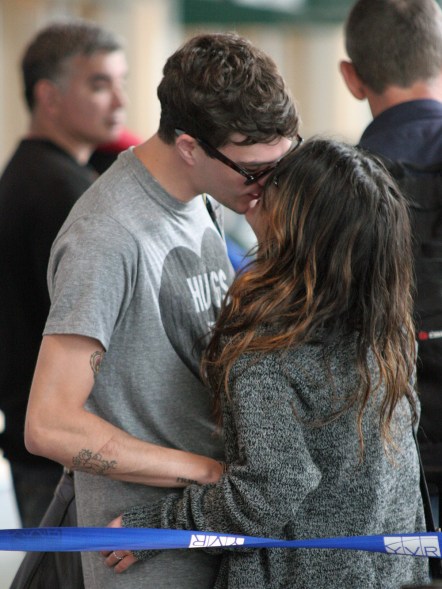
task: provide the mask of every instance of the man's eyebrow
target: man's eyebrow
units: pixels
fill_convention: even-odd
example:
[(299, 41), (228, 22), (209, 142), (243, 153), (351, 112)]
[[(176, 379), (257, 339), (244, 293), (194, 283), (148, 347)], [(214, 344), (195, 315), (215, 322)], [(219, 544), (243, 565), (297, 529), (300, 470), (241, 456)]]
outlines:
[(239, 162), (235, 162), (240, 166), (245, 168), (254, 167), (259, 167), (271, 165), (279, 161), (284, 156), (280, 156), (282, 157), (269, 161), (259, 161)]
[(104, 74), (100, 72), (95, 72), (97, 73), (92, 73), (89, 77), (90, 80), (110, 80), (110, 76), (108, 74)]
[(111, 79), (111, 77), (109, 75), (101, 73), (94, 73), (90, 75), (89, 78), (92, 81), (110, 81)]
[[(94, 82), (112, 82), (114, 78), (111, 75), (99, 72), (95, 73), (93, 73), (88, 77), (89, 81)], [(126, 81), (127, 79), (127, 75), (124, 75), (120, 77), (122, 81)]]

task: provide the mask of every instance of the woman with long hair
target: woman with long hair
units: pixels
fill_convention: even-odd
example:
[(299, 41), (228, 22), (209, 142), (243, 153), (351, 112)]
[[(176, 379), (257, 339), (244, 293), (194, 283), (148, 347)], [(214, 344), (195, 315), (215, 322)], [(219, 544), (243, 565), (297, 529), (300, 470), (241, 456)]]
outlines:
[[(163, 527), (289, 539), (421, 532), (425, 527), (419, 484), (419, 466), (412, 428), (416, 426), (419, 408), (413, 385), (415, 361), (414, 329), (411, 315), (412, 297), (411, 236), (406, 202), (379, 162), (360, 150), (337, 141), (313, 138), (283, 160), (267, 181), (263, 196), (246, 215), (258, 238), (256, 257), (231, 286), (205, 355), (203, 371), (214, 394), (214, 407), (223, 431), (227, 461), (226, 471), (216, 485), (189, 485), (182, 494), (172, 494), (153, 505), (135, 507), (123, 514), (122, 525), (129, 527)], [(293, 588), (398, 589), (403, 583), (426, 582), (428, 563), (425, 559), (372, 553), (331, 550), (237, 549), (225, 551), (215, 588)], [(118, 573), (126, 569), (138, 558), (151, 557), (153, 552), (124, 552), (125, 558), (115, 566)], [(108, 566), (117, 564), (108, 556)]]

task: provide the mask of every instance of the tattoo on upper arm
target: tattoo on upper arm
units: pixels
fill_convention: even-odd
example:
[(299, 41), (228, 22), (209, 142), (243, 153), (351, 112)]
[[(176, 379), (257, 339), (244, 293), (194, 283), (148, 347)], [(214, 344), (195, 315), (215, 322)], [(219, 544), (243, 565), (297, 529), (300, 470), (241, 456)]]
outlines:
[(94, 374), (94, 378), (98, 375), (101, 365), (102, 361), (104, 357), (104, 352), (100, 351), (96, 351), (91, 355), (90, 360), (90, 365)]
[(84, 449), (79, 452), (80, 453), (72, 458), (72, 465), (75, 470), (101, 475), (105, 475), (112, 469), (116, 468), (117, 461), (113, 460), (111, 461), (103, 459), (102, 455), (98, 453), (94, 453), (90, 450)]

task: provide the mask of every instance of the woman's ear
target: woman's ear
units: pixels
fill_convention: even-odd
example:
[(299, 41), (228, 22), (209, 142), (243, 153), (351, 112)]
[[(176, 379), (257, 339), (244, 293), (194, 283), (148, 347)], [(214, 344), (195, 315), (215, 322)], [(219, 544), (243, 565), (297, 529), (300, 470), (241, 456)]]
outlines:
[(350, 61), (340, 61), (339, 67), (341, 74), (347, 87), (351, 93), (355, 98), (359, 100), (363, 100), (367, 97), (364, 84), (358, 75), (355, 69), (354, 64)]

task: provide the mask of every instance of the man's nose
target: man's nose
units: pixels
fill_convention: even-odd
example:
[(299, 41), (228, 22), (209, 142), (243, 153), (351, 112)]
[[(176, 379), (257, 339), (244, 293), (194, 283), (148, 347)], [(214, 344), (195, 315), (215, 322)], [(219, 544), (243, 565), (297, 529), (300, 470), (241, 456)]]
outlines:
[(261, 188), (263, 187), (267, 180), (268, 176), (269, 175), (271, 171), (269, 170), (270, 171), (266, 174), (260, 177), (256, 182)]
[(117, 86), (113, 88), (112, 107), (116, 109), (119, 108), (124, 108), (127, 104), (127, 95), (126, 91), (123, 87)]

